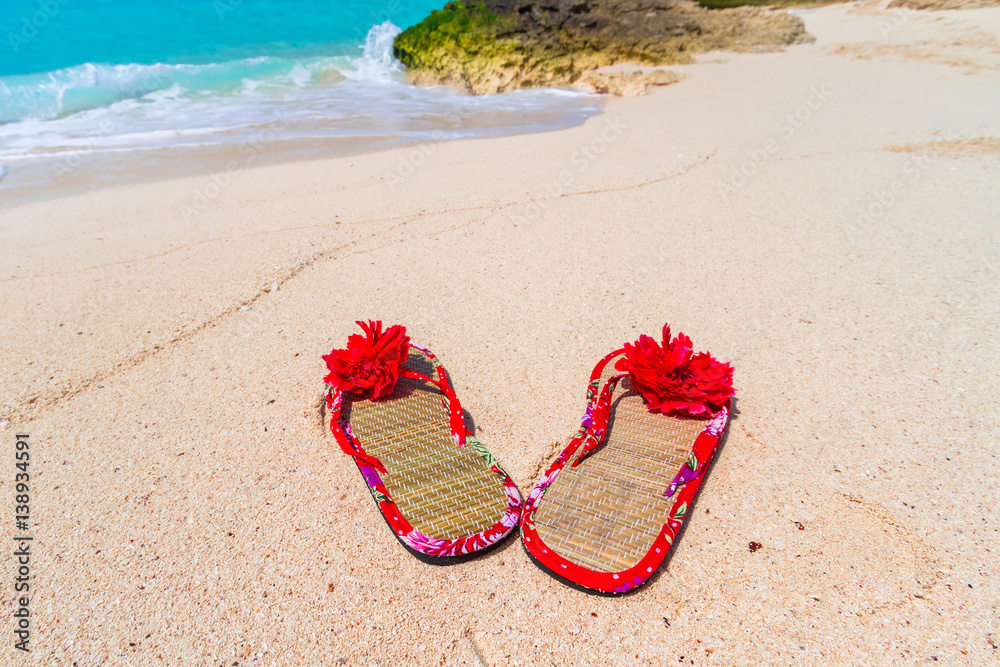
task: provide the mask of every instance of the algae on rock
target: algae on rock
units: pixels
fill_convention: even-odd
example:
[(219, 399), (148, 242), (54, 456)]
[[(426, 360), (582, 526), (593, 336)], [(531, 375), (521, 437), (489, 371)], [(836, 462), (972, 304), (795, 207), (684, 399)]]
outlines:
[[(407, 68), (412, 81), (419, 85), (445, 84), (464, 88), (476, 94), (498, 92), (521, 88), (575, 85), (591, 88), (593, 81), (624, 76), (620, 75), (584, 76), (601, 67), (625, 62), (643, 65), (670, 65), (690, 62), (693, 53), (722, 49), (741, 51), (771, 50), (809, 39), (800, 18), (770, 8), (752, 7), (709, 10), (690, 0), (491, 0), (475, 3), (455, 0), (396, 37), (393, 53)], [(661, 75), (647, 83), (655, 84), (675, 80)]]

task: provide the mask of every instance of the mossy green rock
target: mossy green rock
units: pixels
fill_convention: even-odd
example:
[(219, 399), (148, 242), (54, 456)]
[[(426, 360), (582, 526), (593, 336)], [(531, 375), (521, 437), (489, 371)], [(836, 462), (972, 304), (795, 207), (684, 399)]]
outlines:
[(394, 48), (395, 56), (406, 65), (413, 83), (429, 85), (444, 84), (465, 88), (474, 93), (500, 92), (517, 88), (570, 85), (591, 80), (584, 75), (600, 67), (625, 62), (649, 65), (666, 65), (690, 62), (692, 53), (721, 49), (744, 51), (773, 50), (789, 44), (809, 39), (800, 18), (768, 8), (746, 7), (711, 11), (689, 0), (547, 0), (541, 3), (528, 0), (487, 0), (478, 4), (454, 1), (396, 37)]

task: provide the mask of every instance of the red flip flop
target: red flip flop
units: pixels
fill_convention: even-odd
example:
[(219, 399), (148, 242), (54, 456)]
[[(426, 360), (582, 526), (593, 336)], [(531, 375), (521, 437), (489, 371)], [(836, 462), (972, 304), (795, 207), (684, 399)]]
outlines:
[(445, 370), (432, 353), (410, 341), (403, 326), (395, 325), (383, 331), (380, 322), (358, 323), (366, 334), (350, 336), (346, 349), (336, 349), (323, 358), (328, 366), (326, 403), (330, 416), (330, 427), (341, 449), (354, 459), (381, 513), (395, 536), (411, 553), (423, 561), (438, 564), (454, 563), (485, 552), (495, 546), (519, 524), (522, 500), (516, 486), (495, 458), (467, 428), (463, 411)]
[(646, 335), (603, 358), (592, 371), (587, 406), (581, 427), (566, 449), (556, 458), (525, 502), (522, 523), (522, 541), (527, 552), (540, 567), (567, 584), (594, 593), (621, 594), (642, 586), (664, 561), (710, 465), (730, 418), (733, 368), (704, 353), (694, 354), (690, 339), (682, 333), (671, 339), (669, 326), (664, 326), (661, 344)]

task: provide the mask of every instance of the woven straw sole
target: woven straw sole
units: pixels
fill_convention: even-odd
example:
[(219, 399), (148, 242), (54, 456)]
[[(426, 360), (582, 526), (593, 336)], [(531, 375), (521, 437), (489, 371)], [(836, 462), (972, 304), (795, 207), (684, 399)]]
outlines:
[(565, 466), (545, 494), (533, 518), (538, 535), (545, 545), (570, 562), (597, 572), (620, 572), (633, 567), (650, 551), (669, 514), (674, 500), (663, 497), (667, 486), (686, 461), (695, 440), (705, 427), (705, 421), (679, 418), (650, 412), (625, 378), (613, 395), (607, 438), (601, 447), (577, 467)]
[[(434, 384), (400, 377), (391, 396), (375, 402), (345, 400), (342, 418), (348, 422), (367, 453), (378, 458), (389, 472), (380, 478), (402, 514), (415, 530), (431, 538), (447, 540), (457, 539), (485, 531), (500, 521), (509, 503), (502, 481), (470, 446), (461, 449), (451, 436), (445, 397)], [(431, 377), (436, 374), (429, 359), (419, 350), (411, 348), (405, 367)]]

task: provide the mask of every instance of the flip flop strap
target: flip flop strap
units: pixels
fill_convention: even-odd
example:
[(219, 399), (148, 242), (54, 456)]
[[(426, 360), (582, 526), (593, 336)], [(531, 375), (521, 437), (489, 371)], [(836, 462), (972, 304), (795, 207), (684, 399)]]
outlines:
[(592, 424), (596, 404), (599, 397), (599, 388), (600, 379), (608, 363), (625, 352), (624, 347), (608, 354), (597, 363), (591, 373), (587, 388), (587, 406), (579, 429), (572, 439), (567, 449), (569, 457), (575, 452), (587, 434)]
[(388, 472), (384, 466), (377, 458), (366, 453), (348, 424), (341, 424), (341, 414), (342, 392), (336, 388), (327, 393), (326, 399), (328, 411), (330, 412), (330, 429), (343, 452), (373, 467), (383, 474)]
[(595, 406), (599, 396), (599, 385), (600, 379), (608, 363), (625, 352), (624, 347), (610, 353), (600, 360), (595, 366), (591, 374), (587, 392), (587, 407), (581, 427), (574, 439), (579, 440), (585, 435), (592, 422)]
[[(366, 453), (358, 438), (346, 423), (340, 429), (334, 426), (340, 421), (342, 400), (342, 391), (333, 388), (326, 396), (327, 406), (331, 416), (330, 427), (341, 449), (347, 454), (372, 466), (382, 473), (389, 473), (378, 458)], [(464, 447), (468, 433), (466, 428), (463, 409), (457, 396), (448, 383), (446, 376), (439, 368), (437, 380), (416, 371), (404, 368), (400, 369), (399, 375), (406, 378), (431, 383), (439, 389), (447, 400), (446, 408), (449, 412), (449, 424), (452, 435), (459, 447)]]
[(449, 422), (451, 433), (460, 447), (464, 447), (467, 435), (464, 413), (457, 395), (450, 386), (444, 373), (439, 370), (439, 378), (435, 380), (418, 372), (403, 368), (399, 372), (402, 377), (433, 383), (449, 401), (445, 406), (449, 413)]
[(610, 353), (600, 360), (595, 366), (591, 374), (590, 380), (592, 382), (600, 379), (607, 364), (615, 358), (625, 353), (625, 348), (620, 348)]
[[(610, 417), (611, 399), (614, 389), (621, 380), (628, 377), (627, 373), (609, 377), (598, 396), (590, 427), (586, 431), (583, 440), (583, 448), (580, 454), (570, 466), (576, 467), (602, 445), (607, 436), (607, 428)], [(696, 463), (708, 461), (719, 439), (718, 435), (705, 431), (698, 435), (692, 448), (692, 453)], [(704, 472), (706, 466), (698, 464), (692, 467), (686, 463), (671, 482), (664, 494), (666, 498), (672, 496), (680, 486), (700, 477)], [(601, 365), (607, 362), (603, 360)]]
[(580, 454), (570, 466), (576, 467), (599, 447), (603, 442), (607, 434), (607, 427), (610, 416), (611, 397), (615, 388), (620, 381), (629, 376), (626, 374), (618, 374), (608, 378), (597, 398), (590, 425), (583, 439), (583, 448)]

